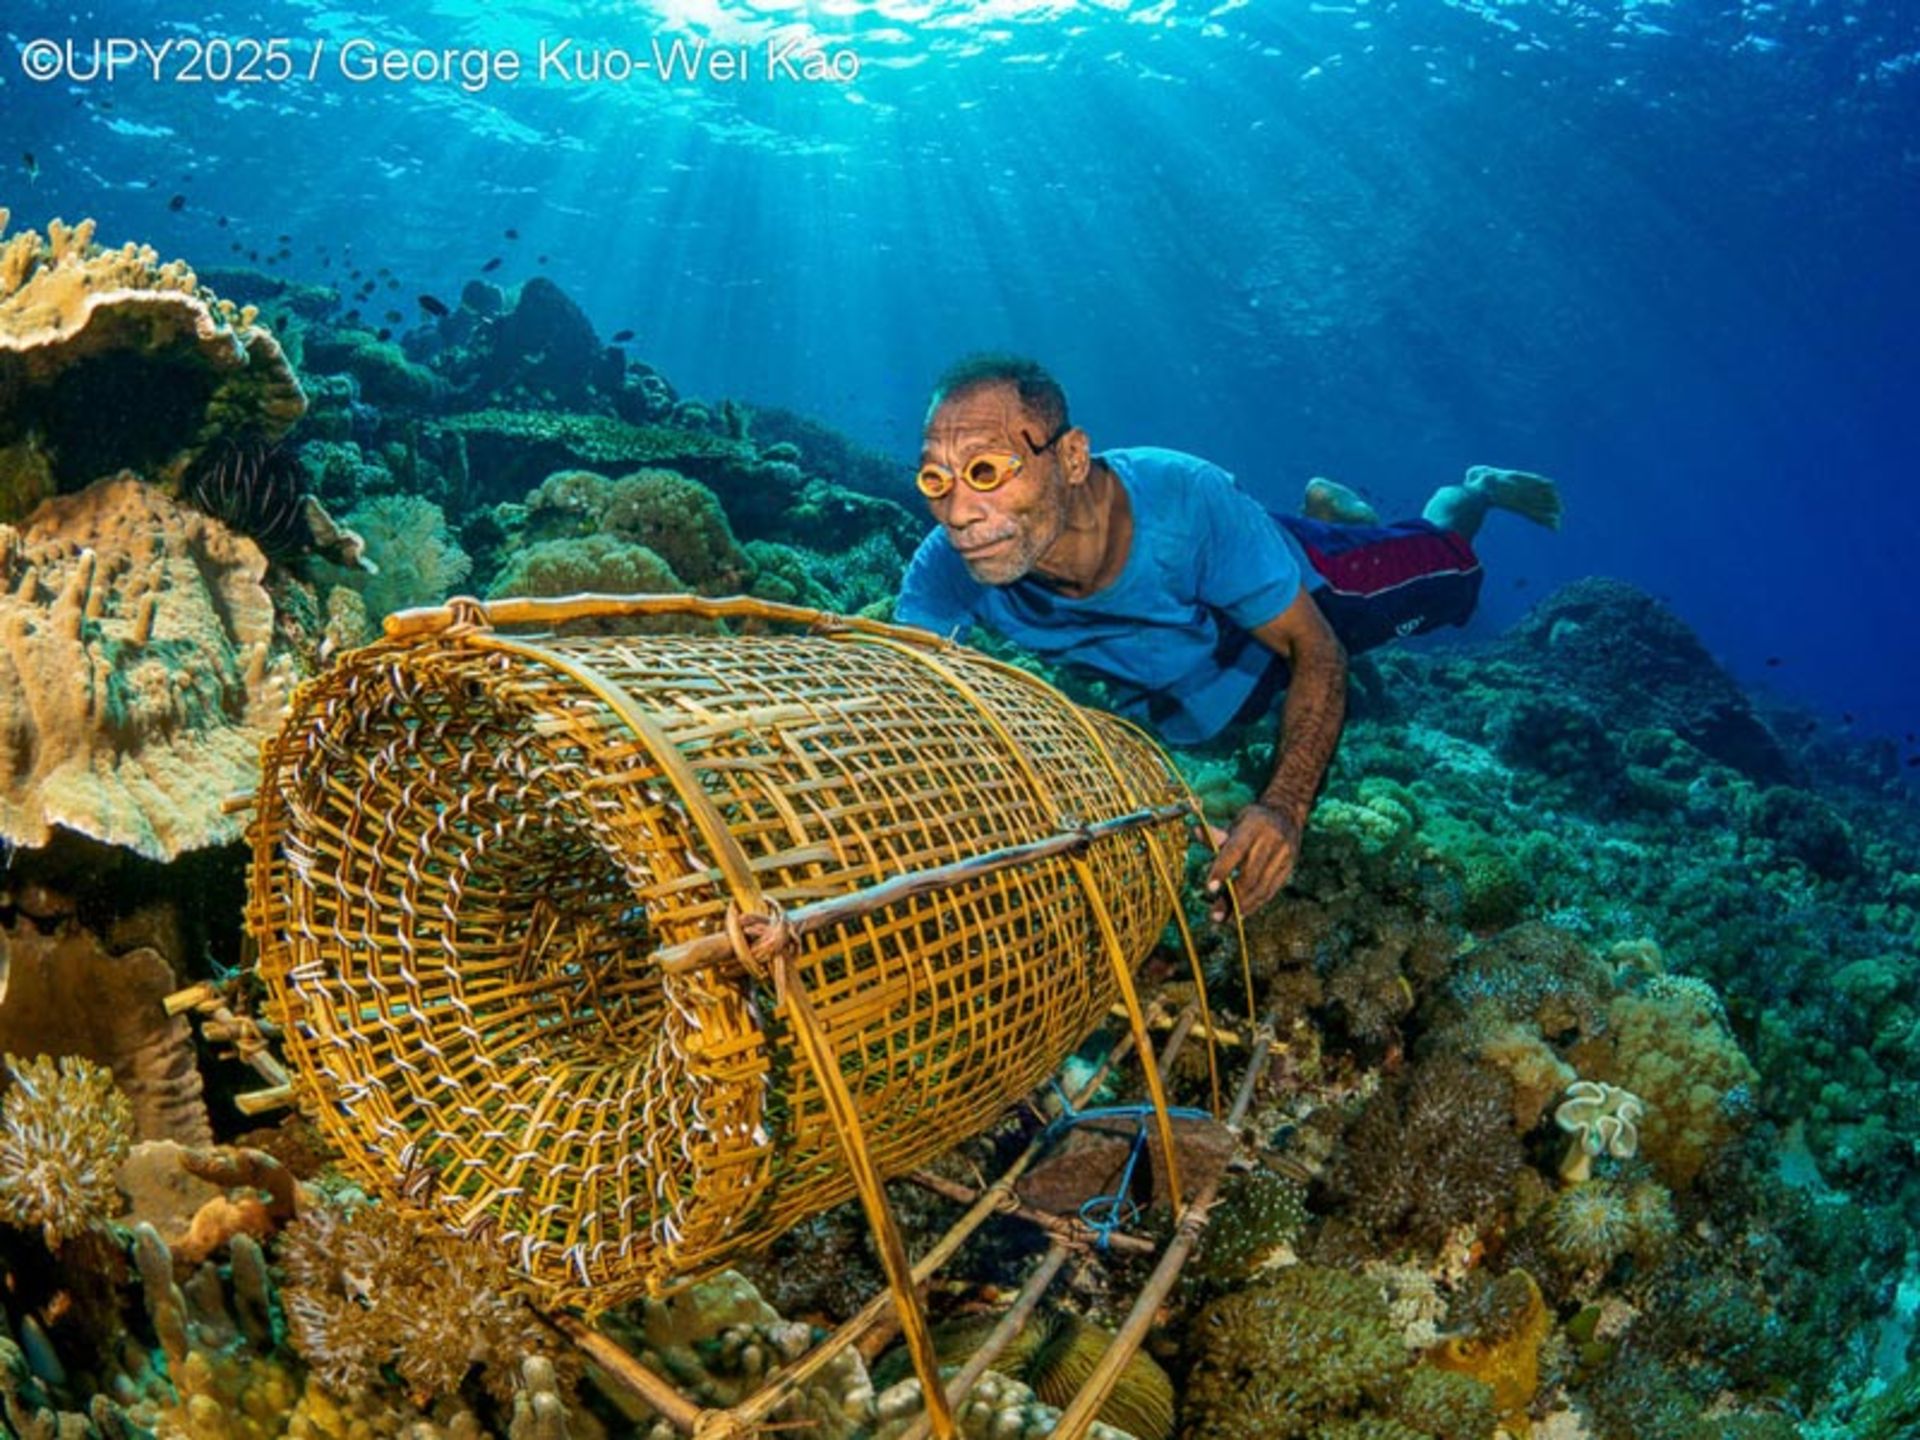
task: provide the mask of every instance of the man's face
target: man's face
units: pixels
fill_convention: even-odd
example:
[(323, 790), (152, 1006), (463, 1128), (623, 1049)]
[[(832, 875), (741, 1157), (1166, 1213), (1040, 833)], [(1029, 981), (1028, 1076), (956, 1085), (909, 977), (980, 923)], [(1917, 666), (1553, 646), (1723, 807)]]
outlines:
[(934, 518), (943, 527), (976, 581), (1001, 587), (1023, 578), (1062, 534), (1067, 522), (1068, 482), (1061, 470), (1059, 446), (1036, 457), (1029, 439), (1044, 443), (1049, 431), (1023, 408), (1012, 384), (981, 386), (948, 399), (931, 416), (922, 441), (921, 464), (941, 464), (958, 474), (972, 458), (984, 452), (1019, 455), (1025, 461), (1019, 473), (992, 491), (979, 492), (959, 478), (947, 495), (927, 501)]

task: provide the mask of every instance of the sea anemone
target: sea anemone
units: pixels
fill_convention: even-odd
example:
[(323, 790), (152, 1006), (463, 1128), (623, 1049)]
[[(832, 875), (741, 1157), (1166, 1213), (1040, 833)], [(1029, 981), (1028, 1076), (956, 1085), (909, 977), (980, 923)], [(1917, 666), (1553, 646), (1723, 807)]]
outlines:
[(1630, 1247), (1635, 1229), (1628, 1213), (1624, 1188), (1608, 1180), (1575, 1185), (1556, 1196), (1548, 1211), (1545, 1221), (1549, 1242), (1558, 1257), (1577, 1269), (1604, 1269)]

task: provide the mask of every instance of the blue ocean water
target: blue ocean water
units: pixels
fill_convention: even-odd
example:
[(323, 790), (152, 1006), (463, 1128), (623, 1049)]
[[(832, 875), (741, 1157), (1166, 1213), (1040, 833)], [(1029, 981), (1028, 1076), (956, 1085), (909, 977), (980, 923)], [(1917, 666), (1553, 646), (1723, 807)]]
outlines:
[[(836, 2), (447, 0), (369, 8), (311, 0), (204, 8), (141, 0), (55, 5), (14, 2), (0, 21), (1, 195), (18, 226), (95, 215), (103, 241), (138, 239), (204, 267), (238, 260), (325, 282), (356, 258), (393, 270), (392, 304), (414, 321), (416, 293), (450, 296), (482, 270), (505, 284), (544, 272), (686, 392), (792, 407), (903, 461), (913, 453), (927, 383), (956, 354), (988, 344), (1031, 351), (1061, 375), (1096, 443), (1174, 445), (1213, 457), (1275, 506), (1324, 473), (1404, 511), (1476, 461), (1544, 470), (1568, 495), (1564, 534), (1497, 523), (1483, 544), (1493, 574), (1477, 630), (1492, 634), (1553, 585), (1587, 573), (1621, 575), (1665, 597), (1750, 684), (1920, 755), (1920, 655), (1911, 590), (1920, 344), (1920, 6), (1844, 0), (1558, 3), (840, 0)], [(115, 40), (158, 46), (109, 71)]]

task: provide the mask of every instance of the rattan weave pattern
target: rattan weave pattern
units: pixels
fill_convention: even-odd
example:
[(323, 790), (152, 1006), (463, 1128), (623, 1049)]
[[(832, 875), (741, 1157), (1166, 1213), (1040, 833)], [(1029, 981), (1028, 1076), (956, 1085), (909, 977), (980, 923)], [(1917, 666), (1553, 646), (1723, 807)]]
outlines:
[[(298, 692), (283, 730), (268, 744), (250, 838), (254, 852), (249, 911), (263, 977), (301, 1099), (361, 1178), (459, 1230), (491, 1238), (550, 1301), (594, 1310), (707, 1272), (856, 1192), (826, 1093), (795, 1047), (786, 1000), (744, 954), (667, 967), (661, 953), (722, 932), (744, 903), (796, 908), (1184, 798), (1184, 789), (1156, 748), (1125, 723), (1074, 706), (1034, 677), (967, 651), (873, 624), (821, 634), (516, 637), (459, 625), (384, 640), (347, 656)], [(1128, 966), (1137, 965), (1169, 921), (1187, 838), (1178, 818), (1161, 819), (1060, 854), (988, 870), (824, 924), (799, 938), (786, 974), (804, 991), (851, 1093), (866, 1146), (882, 1175), (900, 1174), (980, 1130), (1052, 1071), (1114, 1003), (1117, 981), (1095, 910), (1103, 904)]]

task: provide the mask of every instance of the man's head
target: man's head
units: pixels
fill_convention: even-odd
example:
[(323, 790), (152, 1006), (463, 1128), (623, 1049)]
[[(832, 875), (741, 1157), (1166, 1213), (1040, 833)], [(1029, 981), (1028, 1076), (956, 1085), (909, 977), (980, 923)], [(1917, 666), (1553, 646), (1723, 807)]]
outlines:
[(944, 494), (929, 497), (929, 506), (976, 581), (1003, 586), (1025, 577), (1066, 531), (1072, 490), (1086, 482), (1090, 465), (1087, 436), (1070, 423), (1064, 390), (1041, 366), (1030, 360), (1004, 355), (981, 355), (958, 362), (936, 384), (925, 422), (921, 458), (922, 474), (949, 485)]

